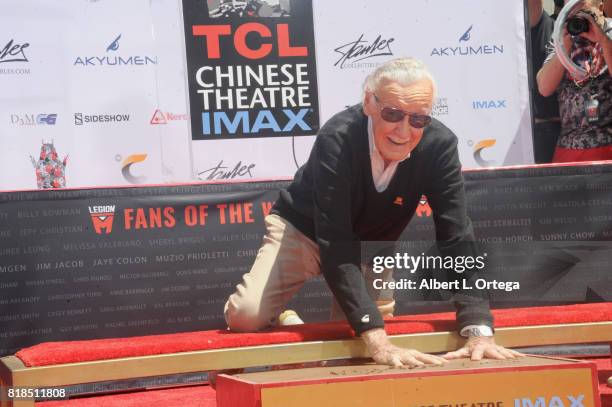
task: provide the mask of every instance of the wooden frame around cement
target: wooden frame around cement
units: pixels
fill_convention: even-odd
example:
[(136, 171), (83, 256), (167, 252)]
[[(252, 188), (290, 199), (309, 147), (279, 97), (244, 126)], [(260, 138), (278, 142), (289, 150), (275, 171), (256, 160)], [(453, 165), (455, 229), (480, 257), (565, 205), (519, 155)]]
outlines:
[[(0, 385), (6, 387), (57, 387), (79, 384), (214, 370), (341, 359), (369, 357), (361, 339), (352, 338), (343, 340), (318, 341), (196, 351), (74, 363), (36, 367), (27, 367), (15, 356), (0, 358)], [(562, 324), (501, 328), (496, 329), (496, 343), (508, 347), (522, 347), (547, 345), (612, 342), (612, 320), (607, 322)], [(433, 353), (455, 350), (465, 341), (456, 332), (437, 332), (435, 333), (407, 334), (391, 336), (391, 341), (398, 346), (417, 349), (424, 352)], [(1, 407), (17, 407), (34, 406), (33, 401), (23, 401), (12, 403), (0, 402)]]

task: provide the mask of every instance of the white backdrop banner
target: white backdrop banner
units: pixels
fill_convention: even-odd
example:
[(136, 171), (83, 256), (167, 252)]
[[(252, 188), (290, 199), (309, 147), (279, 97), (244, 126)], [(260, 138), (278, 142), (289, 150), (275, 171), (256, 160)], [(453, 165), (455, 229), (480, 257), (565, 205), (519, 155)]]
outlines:
[(459, 136), (460, 157), (465, 168), (498, 165), (532, 163), (532, 148), (523, 2), (519, 0), (496, 2), (484, 0), (469, 0), (405, 1), (393, 0), (365, 1), (357, 6), (353, 0), (338, 0), (331, 2), (319, 0), (315, 2), (315, 24), (321, 117), (326, 119), (347, 105), (357, 103), (361, 97), (361, 85), (369, 72), (386, 60), (403, 56), (417, 57), (427, 64), (437, 83), (437, 96), (433, 114)]
[[(190, 28), (183, 25), (183, 0), (3, 0), (0, 39), (0, 190), (35, 189), (41, 187), (78, 187), (240, 179), (283, 178), (294, 176), (295, 170), (307, 160), (315, 136), (266, 137), (192, 141), (189, 106), (185, 32)], [(434, 114), (458, 135), (461, 160), (466, 168), (532, 163), (532, 151), (523, 0), (510, 0), (493, 4), (487, 0), (414, 0), (409, 2), (398, 0), (312, 0), (318, 93), (318, 115), (321, 126), (333, 114), (360, 101), (362, 84), (366, 74), (385, 61), (402, 55), (424, 59), (437, 80), (437, 93)], [(300, 0), (265, 0), (266, 7), (254, 11), (262, 16), (277, 16), (299, 9)], [(219, 10), (244, 7), (246, 2), (193, 0), (194, 7), (214, 5)]]

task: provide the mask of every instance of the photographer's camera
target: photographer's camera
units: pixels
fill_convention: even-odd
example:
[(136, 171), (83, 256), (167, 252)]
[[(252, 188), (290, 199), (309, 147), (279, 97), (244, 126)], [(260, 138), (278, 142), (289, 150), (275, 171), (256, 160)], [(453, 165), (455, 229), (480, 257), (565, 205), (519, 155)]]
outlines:
[(585, 17), (577, 15), (578, 16), (573, 16), (567, 19), (567, 30), (569, 34), (573, 36), (577, 36), (581, 34), (589, 31), (589, 20)]

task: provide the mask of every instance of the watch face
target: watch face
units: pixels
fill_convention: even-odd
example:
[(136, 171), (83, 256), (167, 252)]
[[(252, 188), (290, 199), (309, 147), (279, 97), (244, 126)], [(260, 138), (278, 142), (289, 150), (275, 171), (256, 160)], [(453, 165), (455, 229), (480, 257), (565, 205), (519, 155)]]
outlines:
[(488, 337), (493, 336), (493, 334), (491, 328), (484, 326), (480, 327), (475, 327), (470, 329), (469, 332), (470, 336), (483, 337)]

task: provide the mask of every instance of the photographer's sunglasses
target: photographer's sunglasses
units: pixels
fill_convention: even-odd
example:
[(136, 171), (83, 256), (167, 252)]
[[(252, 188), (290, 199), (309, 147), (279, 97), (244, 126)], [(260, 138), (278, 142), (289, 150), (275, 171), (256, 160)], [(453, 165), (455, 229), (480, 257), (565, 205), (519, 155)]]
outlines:
[(390, 107), (383, 107), (380, 103), (379, 98), (373, 93), (376, 103), (381, 107), (380, 111), (382, 119), (388, 122), (393, 123), (397, 123), (403, 120), (405, 116), (409, 116), (409, 124), (414, 128), (423, 128), (430, 124), (432, 118), (428, 115), (413, 113), (404, 112), (404, 111)]

